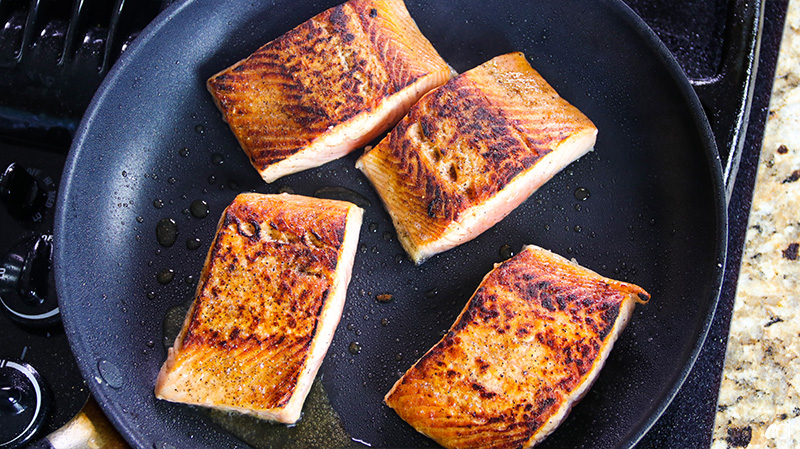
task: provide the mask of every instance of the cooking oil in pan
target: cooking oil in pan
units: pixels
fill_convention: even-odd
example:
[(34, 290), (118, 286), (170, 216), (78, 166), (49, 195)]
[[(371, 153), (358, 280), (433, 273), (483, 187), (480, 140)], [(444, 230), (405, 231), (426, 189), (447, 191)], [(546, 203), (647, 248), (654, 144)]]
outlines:
[(288, 426), (269, 422), (241, 414), (224, 412), (216, 410), (203, 410), (202, 412), (211, 418), (215, 423), (257, 449), (283, 448), (287, 449), (324, 448), (343, 448), (355, 446), (353, 441), (344, 429), (341, 420), (332, 407), (319, 377), (314, 382), (304, 404), (302, 418), (296, 425)]
[[(348, 435), (337, 412), (333, 409), (319, 377), (317, 376), (304, 403), (301, 420), (291, 426), (274, 423), (238, 413), (221, 411), (199, 407), (186, 406), (207, 416), (216, 424), (256, 449), (275, 449), (279, 448), (290, 449), (332, 449), (356, 447), (363, 447)], [(192, 301), (172, 308), (167, 312), (163, 323), (164, 347), (170, 348), (183, 325), (186, 314)]]

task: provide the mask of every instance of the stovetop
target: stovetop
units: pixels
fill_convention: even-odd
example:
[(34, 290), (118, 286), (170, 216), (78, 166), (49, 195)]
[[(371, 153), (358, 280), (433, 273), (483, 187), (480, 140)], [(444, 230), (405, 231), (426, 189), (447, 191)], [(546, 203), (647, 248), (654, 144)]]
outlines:
[[(0, 179), (0, 297), (14, 312), (0, 310), (0, 395), (5, 402), (19, 401), (27, 392), (10, 394), (3, 383), (8, 378), (6, 362), (38, 372), (47, 391), (49, 407), (40, 414), (38, 431), (25, 437), (41, 437), (62, 426), (81, 409), (89, 394), (73, 358), (58, 318), (52, 277), (48, 274), (54, 199), (71, 138), (85, 108), (108, 69), (141, 30), (169, 1), (148, 0), (134, 4), (120, 0), (103, 2), (11, 1), (0, 1), (0, 21), (6, 25), (0, 30), (0, 170), (10, 172)], [(729, 201), (729, 235), (727, 263), (719, 305), (706, 342), (692, 371), (670, 407), (637, 447), (707, 447), (711, 435), (733, 301), (774, 70), (788, 0), (625, 0), (654, 30), (678, 59), (699, 95), (714, 131), (724, 169)], [(0, 448), (5, 436), (0, 429)]]

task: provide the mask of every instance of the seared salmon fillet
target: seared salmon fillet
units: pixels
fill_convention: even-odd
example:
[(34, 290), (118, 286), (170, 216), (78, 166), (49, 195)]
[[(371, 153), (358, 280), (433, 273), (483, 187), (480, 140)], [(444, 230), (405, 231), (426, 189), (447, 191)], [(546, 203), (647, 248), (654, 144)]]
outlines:
[(215, 239), (210, 247), (198, 285), (195, 300), (157, 378), (154, 394), (160, 399), (239, 412), (284, 423), (294, 423), (299, 419), (303, 403), (328, 348), (340, 319), (354, 259), (363, 211), (351, 203), (284, 194), (272, 195), (246, 193), (238, 195), (221, 217)]
[(373, 184), (390, 215), (404, 249), (418, 265), (431, 256), (470, 240), (497, 223), (564, 167), (591, 149), (595, 142), (597, 129), (587, 117), (561, 97), (528, 63), (521, 52), (497, 57), (454, 78), (444, 85), (426, 94), (382, 141), (359, 158), (356, 165)]
[(271, 182), (285, 175), (321, 165), (342, 156), (370, 141), (396, 123), (425, 92), (446, 82), (451, 77), (451, 69), (422, 34), (401, 0), (352, 0), (321, 13), (260, 48), (254, 54), (211, 77), (207, 85), (226, 121), (254, 166), (266, 182)]
[(609, 279), (536, 246), (528, 246), (516, 256), (498, 265), (487, 274), (447, 334), (402, 376), (385, 397), (385, 402), (413, 427), (447, 448), (529, 448), (542, 440), (555, 429), (596, 378), (614, 343), (631, 316), (635, 303), (649, 301), (649, 295), (638, 286)]

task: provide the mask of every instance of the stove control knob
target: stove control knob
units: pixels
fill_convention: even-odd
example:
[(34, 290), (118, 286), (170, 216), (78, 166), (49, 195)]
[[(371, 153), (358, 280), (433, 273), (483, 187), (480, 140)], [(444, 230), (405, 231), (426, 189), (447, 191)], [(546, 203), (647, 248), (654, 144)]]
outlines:
[(10, 250), (0, 262), (0, 303), (11, 318), (23, 324), (41, 326), (56, 323), (60, 318), (52, 268), (53, 246), (52, 235), (45, 234), (21, 241)]
[(0, 449), (21, 447), (31, 439), (42, 426), (48, 413), (49, 405), (49, 396), (38, 372), (29, 364), (8, 360), (0, 359), (0, 423)]
[(43, 213), (54, 206), (55, 200), (55, 184), (50, 177), (41, 177), (41, 171), (34, 169), (26, 169), (16, 163), (11, 163), (0, 176), (0, 200), (5, 206), (10, 215), (22, 221), (38, 222), (42, 220)]

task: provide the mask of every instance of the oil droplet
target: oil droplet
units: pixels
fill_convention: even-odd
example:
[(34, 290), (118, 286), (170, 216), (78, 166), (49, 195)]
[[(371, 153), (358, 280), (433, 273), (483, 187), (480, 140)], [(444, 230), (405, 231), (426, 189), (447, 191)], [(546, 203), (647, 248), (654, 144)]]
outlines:
[(374, 222), (373, 222), (368, 225), (368, 230), (371, 232), (376, 232), (378, 228), (378, 224)]
[(179, 150), (179, 155), (182, 157), (187, 157), (189, 154), (189, 149), (186, 147), (184, 147)]
[(574, 192), (574, 197), (579, 201), (584, 201), (590, 197), (590, 193), (589, 190), (583, 187), (578, 187)]
[(209, 207), (207, 202), (203, 200), (198, 199), (193, 201), (190, 205), (189, 209), (192, 215), (196, 218), (205, 218), (209, 213)]
[(390, 321), (388, 318), (382, 318), (380, 322), (383, 327), (385, 327), (389, 325)]
[(499, 254), (502, 259), (508, 259), (514, 256), (516, 254), (515, 253), (511, 247), (511, 246), (505, 244), (501, 246), (499, 250)]
[(146, 297), (150, 300), (152, 300), (156, 298), (156, 293), (153, 291), (149, 291), (146, 293)]
[(216, 183), (217, 179), (214, 175), (210, 175), (208, 178), (208, 183), (213, 185), (214, 184)]
[(177, 180), (176, 179), (175, 177), (169, 177), (168, 179), (168, 183), (171, 184), (175, 184)]
[(138, 216), (137, 215), (136, 220), (138, 223), (142, 223), (144, 222), (144, 218), (142, 216)]
[(228, 187), (233, 190), (238, 190), (240, 186), (239, 185), (235, 180), (230, 180), (228, 183)]
[(580, 233), (582, 231), (582, 227), (579, 225), (575, 225), (573, 229), (574, 229), (575, 232), (579, 232)]
[(122, 177), (127, 177), (127, 171), (123, 170), (121, 173), (122, 175)]
[(162, 285), (166, 285), (170, 283), (174, 278), (174, 270), (170, 269), (165, 269), (163, 270), (157, 274), (157, 281)]
[(220, 165), (224, 163), (224, 159), (222, 155), (219, 153), (213, 153), (211, 157), (212, 164), (216, 165)]
[(157, 199), (153, 201), (153, 205), (156, 209), (160, 209), (163, 208), (164, 204), (163, 200)]
[(346, 188), (337, 186), (333, 186), (331, 187), (322, 187), (316, 190), (313, 196), (320, 198), (348, 201), (362, 208), (366, 208), (371, 206), (371, 202), (361, 194)]
[(376, 295), (377, 302), (383, 303), (387, 303), (393, 300), (393, 295), (388, 293), (385, 293)]
[(350, 343), (348, 347), (348, 351), (352, 354), (359, 354), (361, 351), (361, 346), (359, 342), (354, 341)]
[(431, 298), (435, 297), (439, 294), (438, 289), (433, 288), (425, 292), (425, 297), (427, 298)]
[(277, 193), (283, 193), (292, 194), (295, 192), (293, 188), (292, 187), (287, 185), (283, 185), (277, 189)]
[(100, 359), (97, 365), (98, 371), (101, 379), (112, 388), (117, 389), (121, 388), (123, 384), (123, 378), (119, 369), (112, 363), (104, 359)]
[(201, 124), (199, 124), (195, 126), (195, 132), (201, 135), (203, 135), (205, 131), (205, 129), (203, 125)]
[(159, 244), (165, 247), (171, 247), (177, 239), (178, 229), (176, 222), (170, 218), (164, 218), (159, 221), (156, 227), (156, 237)]
[(394, 238), (393, 234), (391, 232), (387, 231), (383, 233), (383, 239), (388, 242), (392, 242)]
[(195, 281), (194, 276), (192, 275), (187, 275), (184, 279), (184, 283), (188, 285), (194, 285)]
[(395, 356), (395, 360), (398, 361), (398, 362), (403, 360), (403, 354), (401, 353), (397, 353)]
[(195, 250), (199, 248), (201, 246), (201, 242), (199, 238), (193, 237), (195, 238), (191, 238), (187, 239), (186, 244), (187, 249), (191, 250)]

